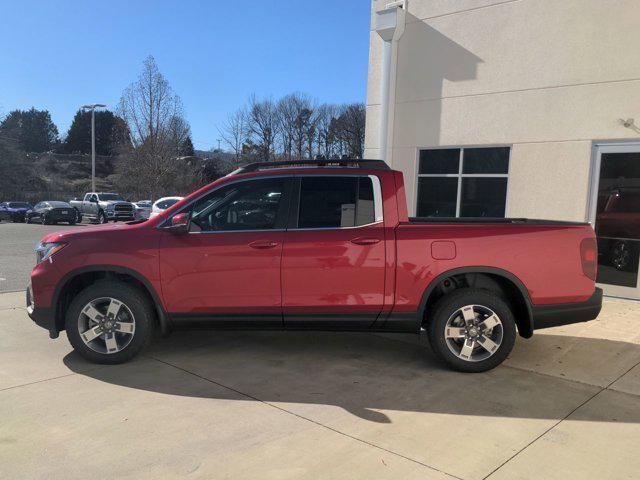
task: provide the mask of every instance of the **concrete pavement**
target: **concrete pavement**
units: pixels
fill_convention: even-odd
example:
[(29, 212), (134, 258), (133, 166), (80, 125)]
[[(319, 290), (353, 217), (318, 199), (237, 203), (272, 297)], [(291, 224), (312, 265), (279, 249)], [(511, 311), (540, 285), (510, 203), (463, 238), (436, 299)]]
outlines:
[(125, 365), (112, 367), (89, 365), (72, 353), (64, 334), (57, 340), (49, 340), (46, 332), (32, 324), (24, 310), (22, 293), (0, 295), (0, 409), (0, 478), (179, 478), (425, 478), (430, 479), (637, 478), (640, 467), (640, 302), (607, 299), (599, 321), (537, 332), (532, 340), (519, 340), (507, 364), (483, 375), (452, 373), (436, 363), (419, 339), (408, 336), (337, 333), (281, 332), (179, 332), (152, 345), (143, 358)]

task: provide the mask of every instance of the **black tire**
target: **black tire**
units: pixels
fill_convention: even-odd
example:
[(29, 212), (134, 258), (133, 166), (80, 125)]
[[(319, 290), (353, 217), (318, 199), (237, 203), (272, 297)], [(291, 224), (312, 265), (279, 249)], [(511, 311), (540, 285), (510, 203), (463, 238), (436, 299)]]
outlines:
[(74, 219), (72, 220), (71, 220), (67, 223), (71, 226), (77, 225), (76, 224), (76, 220)]
[[(429, 341), (434, 354), (451, 368), (458, 371), (472, 373), (483, 372), (494, 368), (502, 363), (507, 357), (513, 348), (516, 336), (516, 324), (510, 307), (506, 300), (499, 294), (488, 290), (473, 288), (463, 288), (452, 292), (441, 298), (433, 308), (433, 314), (428, 317), (427, 329)], [(488, 358), (475, 361), (467, 360), (461, 358), (452, 352), (445, 336), (448, 321), (457, 311), (468, 305), (479, 306), (492, 311), (496, 314), (502, 325), (502, 339), (497, 349)], [(486, 350), (478, 346), (478, 342), (474, 342), (479, 351), (485, 354)]]
[(42, 225), (48, 225), (51, 223), (47, 220), (46, 215), (42, 215), (41, 217), (41, 221)]
[(99, 211), (97, 220), (99, 224), (104, 224), (108, 223), (108, 220), (104, 212), (102, 211), (103, 210)]
[(75, 209), (76, 215), (75, 223), (82, 223), (82, 219), (83, 219), (82, 215), (79, 210)]
[[(133, 286), (117, 281), (104, 280), (91, 285), (83, 290), (73, 299), (66, 313), (65, 326), (68, 339), (75, 351), (88, 361), (101, 364), (120, 364), (130, 360), (146, 347), (153, 336), (155, 321), (154, 310), (145, 293)], [(135, 330), (129, 343), (120, 350), (114, 353), (100, 353), (89, 347), (82, 339), (79, 329), (81, 311), (91, 301), (105, 297), (114, 298), (121, 302), (130, 310), (135, 320)], [(95, 339), (100, 343), (104, 340)]]

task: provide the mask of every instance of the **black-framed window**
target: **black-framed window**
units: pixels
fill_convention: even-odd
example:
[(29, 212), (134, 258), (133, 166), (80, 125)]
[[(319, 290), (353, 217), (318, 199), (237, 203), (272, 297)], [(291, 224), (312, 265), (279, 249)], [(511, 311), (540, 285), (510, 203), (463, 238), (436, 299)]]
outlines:
[(420, 150), (418, 170), (416, 215), (422, 217), (505, 217), (510, 153), (510, 147), (503, 147), (485, 147), (430, 149)]
[(297, 228), (342, 228), (366, 225), (376, 222), (374, 190), (371, 178), (362, 176), (308, 176), (300, 178), (300, 196)]
[(285, 220), (284, 215), (287, 210), (287, 186), (290, 180), (284, 177), (255, 180), (249, 180), (230, 184), (214, 191), (197, 201), (190, 207), (191, 215), (191, 231), (198, 232), (229, 231), (258, 230), (268, 230), (283, 227)]

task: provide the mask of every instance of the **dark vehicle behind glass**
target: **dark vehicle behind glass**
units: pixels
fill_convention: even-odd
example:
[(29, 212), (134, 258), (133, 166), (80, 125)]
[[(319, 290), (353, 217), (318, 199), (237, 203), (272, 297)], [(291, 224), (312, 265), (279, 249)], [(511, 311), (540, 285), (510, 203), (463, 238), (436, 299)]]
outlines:
[(70, 225), (75, 225), (76, 221), (76, 212), (74, 209), (69, 203), (60, 201), (44, 201), (39, 203), (26, 213), (26, 223), (39, 222), (46, 225), (59, 223), (60, 222), (68, 223)]

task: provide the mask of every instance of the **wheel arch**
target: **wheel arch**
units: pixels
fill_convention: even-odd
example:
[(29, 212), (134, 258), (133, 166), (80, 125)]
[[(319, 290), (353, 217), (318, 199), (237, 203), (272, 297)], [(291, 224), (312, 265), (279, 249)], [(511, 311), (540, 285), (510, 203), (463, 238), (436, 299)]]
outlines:
[(419, 309), (419, 317), (422, 324), (426, 321), (430, 307), (434, 305), (442, 296), (451, 291), (467, 286), (473, 286), (490, 290), (497, 291), (505, 296), (511, 305), (518, 328), (519, 335), (525, 338), (530, 338), (533, 333), (533, 324), (532, 303), (528, 291), (523, 283), (517, 276), (500, 268), (479, 266), (450, 269), (437, 275), (429, 284), (423, 293)]
[(56, 328), (60, 331), (64, 329), (66, 311), (73, 297), (85, 287), (102, 279), (112, 279), (133, 284), (146, 294), (153, 305), (161, 332), (166, 335), (171, 329), (168, 316), (164, 310), (160, 295), (149, 281), (140, 273), (130, 268), (116, 265), (92, 265), (79, 268), (65, 274), (55, 289), (52, 304), (55, 309), (55, 320)]

